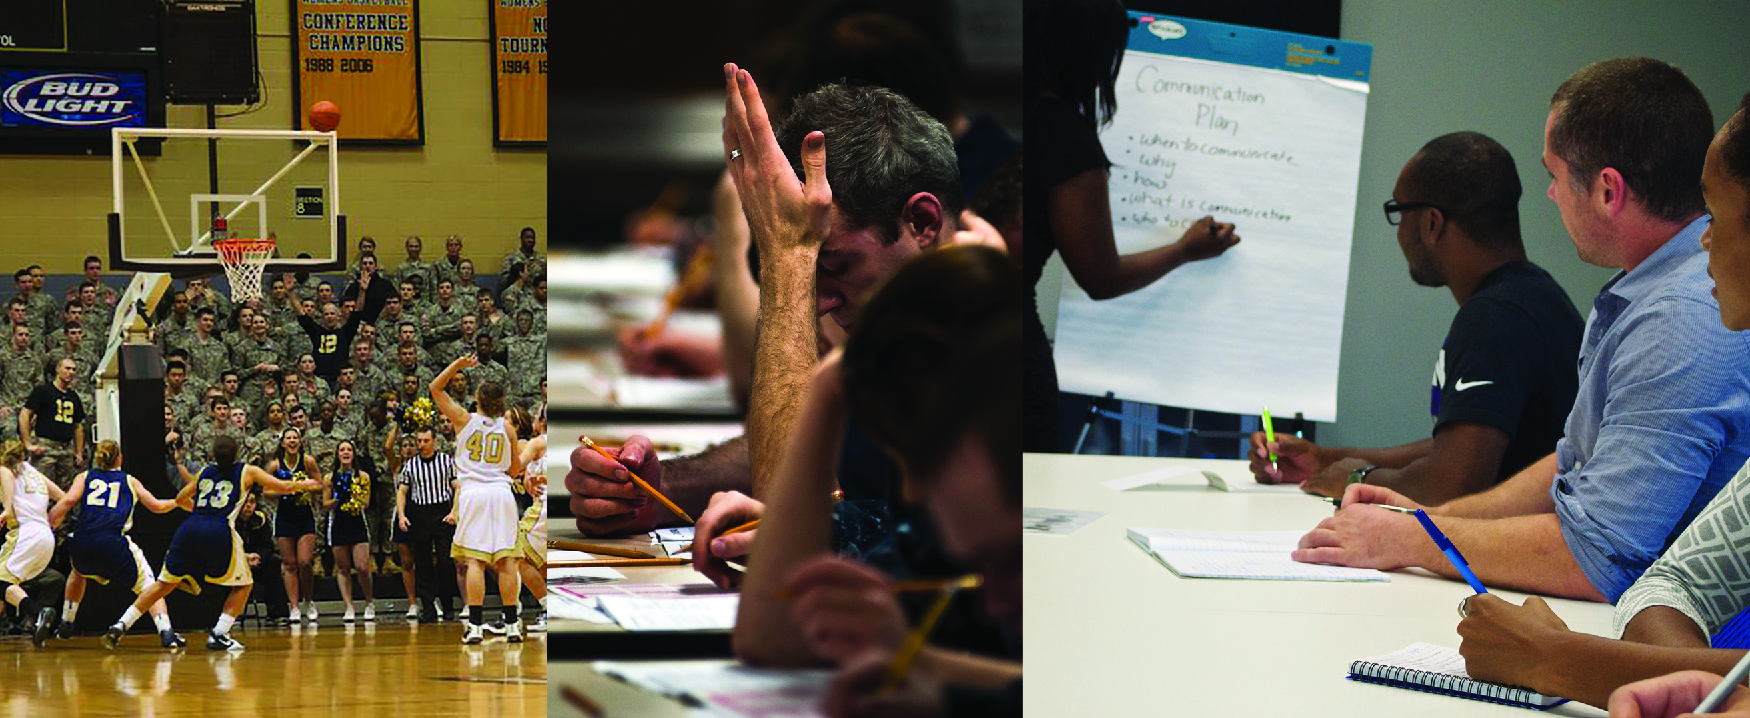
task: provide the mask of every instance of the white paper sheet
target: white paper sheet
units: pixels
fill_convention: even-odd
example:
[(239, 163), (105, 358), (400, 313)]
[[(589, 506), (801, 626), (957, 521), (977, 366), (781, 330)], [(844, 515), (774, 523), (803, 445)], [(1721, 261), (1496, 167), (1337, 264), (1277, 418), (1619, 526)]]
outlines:
[[(1310, 420), (1335, 421), (1339, 356), (1366, 102), (1366, 86), (1274, 70), (1127, 51), (1116, 83), (1119, 111), (1100, 139), (1113, 166), (1109, 186), (1117, 249), (1123, 255), (1170, 244), (1203, 215), (1236, 224), (1242, 242), (1217, 259), (1182, 266), (1154, 284), (1122, 297), (1095, 303), (1070, 277), (1063, 282), (1054, 347), (1060, 386), (1065, 391), (1201, 409), (1250, 414), (1267, 404), (1302, 413)], [(1220, 99), (1182, 89), (1220, 85)]]
[[(548, 567), (546, 571), (546, 577), (549, 584), (553, 586), (571, 584), (598, 583), (624, 579), (625, 575), (615, 569), (608, 567)], [(555, 549), (549, 549), (547, 553), (548, 562), (563, 561), (580, 561), (595, 560), (594, 556), (586, 552)]]
[(1102, 482), (1102, 485), (1117, 491), (1123, 491), (1147, 485), (1157, 485), (1199, 487), (1208, 485), (1208, 481), (1201, 471), (1187, 466), (1172, 466)]
[(734, 627), (740, 595), (721, 595), (681, 598), (650, 599), (608, 595), (597, 598), (601, 610), (612, 617), (623, 628), (630, 631), (728, 630)]
[(1149, 552), (1176, 574), (1189, 578), (1389, 582), (1389, 575), (1376, 570), (1296, 562), (1290, 556), (1302, 534), (1297, 531), (1205, 531), (1170, 529), (1129, 528), (1127, 537)]
[(1091, 523), (1106, 514), (1106, 512), (1059, 509), (1036, 507), (1024, 507), (1022, 529), (1024, 533), (1067, 535)]
[(695, 535), (695, 528), (690, 526), (684, 527), (660, 528), (650, 533), (654, 543), (665, 541), (676, 541), (693, 542)]
[(556, 586), (549, 594), (547, 610), (551, 618), (561, 619), (580, 620), (601, 624), (614, 624), (613, 618), (600, 611), (593, 599), (589, 600), (578, 599), (567, 594)]
[(743, 666), (734, 661), (601, 662), (591, 664), (594, 670), (658, 694), (675, 698), (689, 704), (703, 704), (706, 714), (747, 718), (815, 718), (820, 716), (821, 699), (834, 671), (818, 669), (760, 669)]

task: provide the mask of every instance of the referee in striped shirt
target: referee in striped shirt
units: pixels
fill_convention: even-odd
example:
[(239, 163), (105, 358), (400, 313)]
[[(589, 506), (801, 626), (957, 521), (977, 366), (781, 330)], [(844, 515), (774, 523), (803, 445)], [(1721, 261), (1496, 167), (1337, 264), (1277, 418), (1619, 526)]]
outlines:
[(445, 521), (452, 509), (456, 476), (454, 457), (436, 452), (433, 430), (425, 427), (416, 433), (418, 454), (404, 463), (397, 478), (396, 510), (398, 524), (410, 535), (417, 591), (421, 608), (420, 621), (431, 622), (441, 617), (437, 612), (440, 600), (447, 616), (456, 617), (455, 600), (458, 592), (456, 583), (449, 578), (458, 572), (450, 554), (455, 529), (453, 524)]

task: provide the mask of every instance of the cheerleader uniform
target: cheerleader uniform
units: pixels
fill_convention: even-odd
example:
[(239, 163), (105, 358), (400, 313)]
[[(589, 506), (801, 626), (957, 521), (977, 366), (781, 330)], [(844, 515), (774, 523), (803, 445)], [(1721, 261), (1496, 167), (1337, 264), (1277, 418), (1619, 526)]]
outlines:
[(458, 434), (456, 440), (455, 466), (460, 485), (455, 501), (456, 529), (451, 554), (454, 559), (473, 559), (491, 563), (501, 559), (518, 557), (518, 514), (508, 471), (514, 444), (503, 417), (491, 418), (475, 413)]
[(106, 585), (112, 583), (130, 587), (136, 595), (145, 589), (153, 573), (142, 552), (127, 535), (137, 499), (125, 471), (88, 470), (77, 528), (66, 544), (73, 568), (90, 580)]
[(48, 521), (50, 498), (47, 487), (48, 479), (28, 463), (23, 463), (17, 472), (11, 506), (13, 515), (7, 526), (10, 531), (4, 544), (0, 549), (0, 584), (20, 584), (35, 578), (45, 569), (54, 552), (55, 540)]
[[(317, 533), (314, 512), (314, 493), (300, 492), (283, 496), (279, 499), (274, 522), (274, 537), (279, 538), (298, 538), (304, 535)], [(282, 459), (279, 468), (273, 475), (284, 481), (295, 481), (307, 478), (304, 471), (304, 456), (301, 451), (296, 457)]]
[(241, 477), (245, 464), (236, 463), (228, 467), (208, 466), (199, 475), (192, 513), (177, 529), (168, 548), (159, 580), (196, 595), (200, 593), (202, 579), (217, 585), (230, 587), (252, 585), (253, 581), (240, 535), (234, 529), (234, 521), (242, 506)]
[[(332, 476), (335, 506), (327, 515), (327, 541), (330, 547), (344, 547), (367, 542), (369, 539), (363, 513), (352, 513), (342, 509), (354, 496), (352, 483), (356, 475), (354, 471), (337, 472)], [(371, 487), (365, 486), (364, 491), (369, 492)]]

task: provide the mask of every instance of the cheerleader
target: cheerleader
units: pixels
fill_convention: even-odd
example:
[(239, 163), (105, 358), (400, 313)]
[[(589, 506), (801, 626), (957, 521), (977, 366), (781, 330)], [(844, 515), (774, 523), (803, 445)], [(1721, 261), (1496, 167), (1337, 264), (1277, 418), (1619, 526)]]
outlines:
[(49, 514), (51, 501), (59, 502), (64, 496), (62, 490), (24, 460), (24, 445), (17, 439), (10, 439), (0, 446), (0, 502), (5, 506), (0, 511), (0, 525), (11, 529), (4, 544), (0, 549), (0, 585), (4, 587), (4, 600), (19, 611), (22, 626), (31, 636), (34, 646), (42, 647), (52, 627), (54, 612), (53, 606), (41, 606), (19, 585), (37, 577), (46, 567), (54, 551), (55, 542)]
[(546, 408), (544, 404), (537, 408), (533, 421), (534, 436), (524, 443), (521, 455), (524, 466), (524, 485), (533, 502), (524, 512), (519, 525), (519, 546), (522, 558), (520, 569), (522, 583), (540, 603), (541, 610), (528, 626), (529, 632), (544, 632), (546, 628), (546, 582), (545, 578), (547, 505), (545, 490), (547, 482), (544, 461), (547, 441)]
[[(313, 623), (320, 617), (314, 601), (313, 568), (316, 546), (316, 524), (313, 507), (317, 499), (314, 493), (298, 493), (284, 496), (279, 500), (275, 516), (274, 534), (281, 561), (281, 574), (290, 606), (288, 624), (298, 620), (302, 602), (305, 619)], [(283, 481), (299, 481), (306, 478), (312, 479), (320, 487), (321, 476), (315, 459), (302, 451), (302, 432), (294, 427), (287, 427), (282, 434), (279, 447), (265, 468), (267, 473)]]
[(504, 417), (504, 387), (494, 381), (480, 381), (473, 397), (478, 414), (466, 411), (444, 391), (459, 370), (478, 366), (478, 358), (470, 354), (457, 358), (429, 385), (435, 405), (456, 430), (455, 459), (458, 485), (451, 516), (445, 519), (457, 526), (451, 556), (465, 563), (465, 599), (468, 609), (464, 624), (463, 644), (480, 644), (484, 633), (484, 572), (488, 563), (493, 564), (503, 605), (506, 639), (521, 643), (525, 635), (518, 604), (520, 582), (516, 503), (509, 476), (522, 473), (520, 448)]
[(373, 593), (372, 561), (364, 514), (370, 503), (370, 475), (354, 467), (355, 449), (353, 440), (342, 440), (337, 444), (334, 468), (324, 482), (323, 505), (327, 513), (327, 541), (333, 551), (338, 586), (346, 607), (343, 621), (351, 624), (355, 619), (351, 577), (356, 574), (364, 597), (363, 621), (370, 622), (376, 621)]
[[(96, 444), (94, 458), (95, 468), (79, 473), (51, 513), (52, 519), (64, 516), (76, 505), (82, 505), (76, 532), (65, 542), (72, 569), (66, 582), (59, 638), (71, 639), (77, 612), (89, 580), (102, 584), (128, 587), (138, 596), (152, 581), (153, 572), (140, 549), (126, 533), (131, 527), (134, 508), (138, 504), (155, 513), (166, 513), (177, 508), (175, 501), (158, 498), (146, 489), (138, 479), (120, 470), (122, 458), (118, 442), (106, 439)], [(184, 639), (173, 631), (163, 599), (150, 605), (150, 613), (166, 649), (186, 646)]]
[(240, 537), (233, 524), (251, 487), (259, 485), (271, 493), (313, 492), (322, 489), (317, 480), (281, 481), (259, 468), (238, 462), (239, 445), (234, 437), (223, 435), (213, 438), (211, 453), (215, 463), (204, 468), (198, 478), (178, 466), (184, 485), (175, 502), (191, 514), (174, 533), (158, 579), (144, 591), (103, 636), (104, 646), (114, 649), (127, 630), (150, 607), (178, 588), (198, 596), (202, 580), (231, 589), (215, 626), (210, 630), (207, 645), (208, 650), (241, 650), (244, 646), (229, 635), (229, 630), (245, 606), (254, 583)]

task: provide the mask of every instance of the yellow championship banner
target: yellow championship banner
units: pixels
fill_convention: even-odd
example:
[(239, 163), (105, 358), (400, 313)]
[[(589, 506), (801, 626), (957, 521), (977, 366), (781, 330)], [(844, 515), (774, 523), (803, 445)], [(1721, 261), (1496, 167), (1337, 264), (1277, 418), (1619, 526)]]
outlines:
[(369, 2), (324, 0), (291, 0), (298, 101), (294, 127), (311, 130), (308, 112), (313, 104), (323, 100), (336, 104), (341, 118), (337, 130), (341, 140), (391, 144), (421, 144), (424, 136), (418, 25), (418, 0), (373, 0)]
[(543, 145), (548, 140), (547, 119), (548, 52), (547, 47), (547, 0), (488, 0), (491, 7), (495, 145)]

